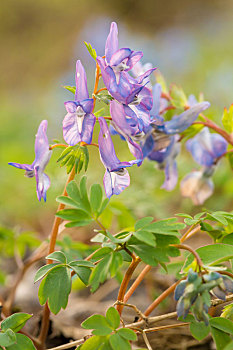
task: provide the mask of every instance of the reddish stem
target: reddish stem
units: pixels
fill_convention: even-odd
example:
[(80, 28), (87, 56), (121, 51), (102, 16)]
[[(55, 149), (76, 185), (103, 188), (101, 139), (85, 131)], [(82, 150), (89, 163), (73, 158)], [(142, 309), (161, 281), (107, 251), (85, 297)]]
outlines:
[(232, 145), (233, 145), (233, 139), (232, 135), (231, 135), (224, 130), (222, 129), (216, 124), (210, 120), (206, 117), (204, 115), (205, 121), (199, 121), (192, 123), (195, 124), (200, 124), (208, 127), (214, 130), (219, 134), (224, 137), (226, 141)]

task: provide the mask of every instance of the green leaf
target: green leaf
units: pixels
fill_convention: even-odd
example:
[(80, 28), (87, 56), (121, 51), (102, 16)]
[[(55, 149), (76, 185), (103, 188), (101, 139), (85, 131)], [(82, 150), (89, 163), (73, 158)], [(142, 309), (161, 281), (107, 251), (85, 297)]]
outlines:
[(177, 213), (179, 214), (174, 214), (177, 216), (186, 218), (193, 219), (192, 216), (189, 215), (185, 213)]
[[(57, 202), (64, 204), (68, 206), (75, 207), (77, 209), (83, 209), (81, 204), (73, 200), (73, 199), (66, 196), (58, 196), (56, 199)], [(80, 200), (81, 202), (81, 197)]]
[(80, 192), (77, 185), (75, 181), (74, 180), (72, 181), (67, 185), (66, 189), (68, 196), (76, 202), (80, 204), (80, 205), (82, 204), (82, 200), (81, 197)]
[(102, 203), (101, 207), (99, 211), (99, 215), (101, 215), (103, 211), (104, 211), (108, 204), (110, 200), (108, 199), (110, 198), (105, 198)]
[(229, 335), (214, 327), (211, 327), (211, 333), (216, 345), (217, 349), (217, 350), (221, 350), (225, 348), (227, 344), (231, 342), (231, 337)]
[(99, 336), (94, 336), (85, 341), (85, 343), (81, 346), (81, 350), (95, 350), (99, 349), (100, 345), (101, 345), (105, 342), (106, 338), (107, 337)]
[(7, 329), (5, 333), (0, 332), (0, 345), (7, 347), (5, 346), (11, 346), (11, 345), (16, 343), (16, 335), (11, 329)]
[(72, 269), (78, 276), (82, 282), (86, 285), (88, 285), (89, 280), (91, 273), (91, 271), (89, 267), (81, 266), (77, 266), (73, 265), (72, 268)]
[(84, 43), (88, 51), (93, 59), (96, 60), (97, 54), (96, 55), (96, 50), (92, 48), (91, 44), (84, 41)]
[(227, 346), (222, 350), (233, 350), (233, 341), (231, 341), (231, 342), (227, 344)]
[(95, 330), (91, 334), (105, 336), (111, 333), (112, 333), (113, 329), (109, 324), (104, 316), (96, 314), (91, 316), (82, 323), (81, 326), (86, 329), (91, 329)]
[[(215, 243), (217, 244), (209, 245), (205, 246), (197, 249), (196, 251), (199, 255), (204, 265), (214, 265), (221, 262), (226, 261), (227, 261), (232, 258), (233, 258), (233, 250), (231, 245), (224, 244), (220, 243)], [(191, 264), (194, 259), (192, 254), (190, 254), (187, 258), (185, 263), (183, 269), (186, 269)]]
[(58, 211), (56, 214), (56, 216), (61, 218), (64, 220), (74, 221), (78, 222), (78, 220), (86, 220), (91, 219), (91, 217), (87, 212), (80, 209), (65, 209)]
[(79, 227), (86, 226), (92, 223), (93, 220), (89, 219), (91, 220), (82, 220), (72, 221), (68, 223), (65, 224), (65, 227)]
[(112, 254), (104, 257), (92, 271), (90, 278), (91, 291), (94, 292), (98, 289), (99, 285), (104, 282), (107, 278), (111, 264), (112, 258)]
[(71, 291), (71, 276), (70, 272), (68, 268), (63, 266), (59, 266), (52, 269), (42, 281), (39, 288), (39, 293), (38, 293), (40, 305), (44, 305), (46, 301), (48, 301), (48, 305), (51, 311), (55, 314), (59, 312), (61, 308), (65, 309), (67, 305), (68, 301), (68, 297)]
[(52, 264), (48, 264), (41, 267), (36, 273), (34, 279), (34, 283), (35, 283), (41, 279), (51, 270), (55, 267), (59, 265), (60, 264), (54, 263)]
[(228, 222), (224, 216), (216, 212), (215, 213), (207, 214), (206, 220), (207, 219), (219, 222), (224, 225), (227, 226), (228, 224)]
[(91, 186), (90, 197), (90, 202), (92, 210), (94, 213), (98, 213), (98, 211), (101, 205), (102, 201), (102, 190), (100, 185), (99, 184), (95, 184)]
[(118, 312), (114, 307), (111, 307), (107, 310), (106, 315), (106, 319), (107, 321), (113, 329), (117, 329), (119, 327), (120, 323), (120, 316)]
[(117, 332), (120, 336), (126, 339), (131, 341), (135, 341), (137, 340), (137, 336), (134, 331), (128, 328), (122, 328), (117, 331)]
[(9, 346), (7, 346), (6, 350), (36, 350), (36, 349), (31, 339), (30, 339), (26, 336), (22, 334), (18, 333), (14, 335), (16, 335), (16, 344)]
[(180, 233), (178, 231), (185, 228), (187, 226), (183, 223), (179, 223), (176, 218), (168, 218), (170, 219), (161, 220), (154, 222), (150, 224), (146, 227), (146, 230), (155, 233), (163, 234), (167, 234), (172, 235), (170, 234), (176, 235)]
[(84, 202), (85, 208), (86, 208), (89, 213), (90, 211), (90, 203), (88, 197), (86, 186), (86, 180), (87, 180), (86, 176), (83, 176), (80, 182), (80, 192), (82, 200), (83, 204)]
[(17, 332), (22, 328), (23, 328), (27, 321), (29, 319), (33, 316), (32, 315), (25, 313), (16, 313), (3, 320), (1, 324), (1, 328), (4, 332), (5, 331), (10, 328), (12, 331)]
[(224, 317), (215, 317), (211, 319), (210, 320), (210, 324), (211, 326), (220, 330), (226, 333), (233, 335), (233, 322), (231, 320), (223, 318)]
[(74, 86), (64, 86), (62, 87), (73, 93), (74, 95), (76, 91), (76, 87)]
[(224, 110), (222, 118), (222, 122), (224, 127), (227, 132), (232, 133), (233, 131), (233, 104), (232, 104), (229, 109), (229, 112), (226, 107), (225, 109), (224, 107)]
[(133, 235), (140, 241), (144, 242), (144, 243), (149, 245), (153, 247), (155, 247), (156, 246), (155, 237), (152, 233), (147, 231), (141, 230), (139, 231), (133, 232)]
[(190, 331), (194, 338), (200, 341), (206, 337), (209, 334), (210, 330), (210, 325), (206, 326), (204, 322), (198, 322), (194, 321), (190, 323)]
[(46, 259), (57, 261), (63, 264), (66, 264), (67, 263), (67, 259), (65, 255), (62, 251), (56, 251), (52, 253), (47, 256)]
[(99, 249), (93, 254), (92, 259), (94, 260), (98, 260), (106, 256), (107, 255), (111, 254), (114, 251), (110, 248), (108, 247), (104, 247), (100, 249)]
[(226, 305), (223, 309), (223, 313), (222, 311), (221, 317), (223, 317), (232, 321), (233, 321), (233, 303), (232, 303), (228, 305)]
[(91, 268), (95, 266), (94, 264), (89, 261), (83, 260), (77, 260), (69, 262), (69, 265), (71, 268), (75, 266), (80, 266), (87, 267)]
[(149, 224), (153, 221), (153, 217), (145, 217), (139, 220), (135, 223), (135, 231), (139, 230), (139, 229), (143, 228)]
[(113, 334), (109, 337), (109, 341), (113, 350), (120, 350), (118, 349), (125, 350), (131, 350), (131, 347), (129, 341), (121, 337), (118, 333), (118, 332)]

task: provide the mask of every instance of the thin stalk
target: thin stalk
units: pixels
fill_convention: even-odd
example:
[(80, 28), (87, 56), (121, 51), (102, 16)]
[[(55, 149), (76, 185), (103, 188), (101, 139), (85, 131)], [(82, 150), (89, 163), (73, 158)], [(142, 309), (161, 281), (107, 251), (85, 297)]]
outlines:
[(60, 147), (66, 148), (69, 146), (65, 144), (52, 144), (54, 145), (50, 145), (49, 149), (51, 150), (55, 148)]
[(200, 124), (208, 127), (214, 130), (223, 137), (226, 141), (232, 145), (233, 145), (233, 139), (232, 135), (228, 133), (224, 130), (222, 129), (216, 124), (210, 120), (206, 117), (204, 115), (205, 121), (199, 121), (192, 123), (195, 124)]
[(202, 265), (203, 265), (201, 260), (197, 252), (190, 247), (186, 245), (182, 244), (173, 244), (170, 246), (177, 247), (175, 248), (186, 250), (192, 253), (194, 256), (200, 269), (201, 269)]
[(181, 279), (173, 284), (163, 292), (160, 296), (156, 298), (150, 306), (145, 310), (144, 315), (147, 316), (159, 305), (162, 301), (174, 291), (176, 287), (179, 283), (180, 283)]
[[(42, 320), (40, 333), (38, 339), (41, 345), (41, 349), (44, 349), (44, 344), (47, 336), (49, 325), (49, 321), (50, 311), (48, 307), (48, 306), (47, 302), (44, 307), (43, 315)], [(58, 233), (58, 231), (62, 219), (58, 217), (55, 217), (50, 237), (49, 250), (49, 254), (53, 253), (54, 252)], [(70, 182), (74, 179), (75, 175), (75, 168), (73, 168), (69, 176), (67, 181), (63, 192), (63, 196), (67, 196), (66, 188), (69, 183)], [(58, 211), (62, 210), (66, 207), (65, 206), (64, 204), (60, 203), (58, 207)], [(50, 264), (54, 261), (50, 259), (47, 262), (47, 264)]]
[(100, 77), (100, 68), (97, 62), (96, 65), (96, 75), (94, 88), (93, 93), (92, 97), (93, 95), (94, 104), (93, 109), (93, 111), (95, 106), (96, 100), (96, 99), (95, 95), (97, 94), (99, 81)]
[(181, 238), (180, 241), (182, 243), (189, 237), (194, 234), (200, 230), (200, 226), (199, 223), (197, 223), (190, 226), (190, 227)]
[[(133, 259), (128, 269), (125, 274), (119, 290), (118, 296), (117, 300), (123, 303), (126, 290), (131, 278), (133, 273), (140, 262), (142, 260), (138, 257), (137, 257)], [(123, 309), (123, 305), (117, 305), (117, 310), (121, 316), (121, 314)]]
[(152, 266), (148, 265), (145, 266), (145, 267), (136, 279), (125, 295), (124, 299), (124, 303), (128, 303), (127, 302), (137, 288), (143, 280), (147, 273), (151, 270)]

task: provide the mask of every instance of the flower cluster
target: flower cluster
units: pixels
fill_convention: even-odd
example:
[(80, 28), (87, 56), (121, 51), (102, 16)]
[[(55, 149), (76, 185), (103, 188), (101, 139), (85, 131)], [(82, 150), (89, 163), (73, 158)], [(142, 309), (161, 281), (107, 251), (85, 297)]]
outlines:
[[(177, 183), (178, 176), (176, 159), (180, 152), (181, 144), (181, 134), (193, 124), (201, 113), (211, 105), (207, 101), (198, 102), (192, 95), (178, 108), (171, 102), (172, 98), (162, 90), (162, 86), (158, 82), (152, 85), (150, 79), (151, 74), (155, 69), (150, 64), (142, 65), (140, 61), (143, 55), (142, 51), (134, 51), (129, 48), (118, 48), (118, 31), (117, 24), (112, 22), (105, 46), (105, 56), (96, 56), (97, 74), (95, 88), (91, 98), (88, 91), (86, 72), (80, 60), (77, 61), (75, 79), (76, 83), (74, 100), (65, 102), (65, 106), (67, 113), (63, 121), (63, 138), (71, 148), (77, 145), (86, 146), (92, 144), (93, 132), (97, 121), (100, 127), (98, 143), (100, 158), (106, 170), (104, 177), (104, 186), (107, 197), (121, 193), (130, 183), (130, 178), (126, 168), (136, 164), (140, 166), (145, 159), (156, 162), (159, 168), (165, 171), (165, 181), (161, 187), (169, 191), (173, 190)], [(202, 170), (193, 172), (185, 177), (181, 183), (181, 193), (185, 196), (191, 198), (195, 204), (201, 204), (213, 193), (213, 184), (211, 177), (214, 171), (216, 160), (226, 153), (227, 143), (219, 134), (210, 134), (209, 130), (204, 128), (201, 132), (187, 142), (187, 148), (191, 153), (195, 161), (202, 166)], [(51, 154), (46, 134), (47, 121), (43, 121), (40, 126), (36, 138), (36, 157), (32, 165), (13, 163), (8, 164), (25, 170), (28, 177), (36, 177), (38, 198), (46, 200), (46, 192), (50, 184), (48, 176), (44, 174), (44, 169), (48, 162)], [(111, 138), (111, 134), (118, 134), (127, 142), (129, 149), (136, 160), (122, 162), (117, 158)], [(111, 117), (104, 117), (94, 111), (96, 97), (101, 90), (107, 90), (108, 94), (101, 100), (108, 103)], [(97, 91), (98, 83), (101, 77), (105, 86)], [(167, 112), (172, 109), (174, 110), (171, 115), (167, 117)]]
[(208, 311), (211, 304), (210, 292), (219, 298), (224, 300), (227, 293), (233, 293), (233, 280), (217, 272), (213, 272), (207, 273), (202, 276), (190, 269), (186, 280), (181, 281), (176, 288), (174, 297), (177, 302), (177, 313), (178, 317), (183, 316), (184, 320), (186, 318), (191, 308), (195, 317), (197, 321), (204, 321), (207, 326), (209, 322)]

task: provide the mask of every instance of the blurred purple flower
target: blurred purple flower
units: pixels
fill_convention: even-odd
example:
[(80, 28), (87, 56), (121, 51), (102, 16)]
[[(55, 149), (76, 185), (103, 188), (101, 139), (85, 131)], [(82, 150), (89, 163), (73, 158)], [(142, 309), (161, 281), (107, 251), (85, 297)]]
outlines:
[(130, 167), (135, 164), (139, 164), (140, 160), (135, 160), (128, 162), (121, 162), (117, 157), (115, 152), (113, 143), (111, 139), (110, 132), (107, 123), (103, 117), (99, 117), (100, 130), (99, 137), (98, 142), (99, 140), (99, 147), (100, 157), (106, 169), (103, 182), (104, 182), (104, 186), (107, 198), (110, 198), (113, 194), (118, 195), (127, 187), (129, 186), (130, 182), (130, 178), (127, 170), (125, 168)]
[(76, 144), (80, 142), (84, 142), (90, 144), (92, 140), (93, 129), (95, 124), (96, 118), (92, 112), (94, 104), (93, 99), (89, 98), (89, 95), (87, 87), (86, 73), (79, 59), (76, 64), (76, 84), (75, 101), (69, 101), (65, 102), (65, 106), (68, 113), (66, 115), (63, 121), (63, 135), (64, 139), (70, 146), (74, 146)]
[(113, 21), (110, 28), (110, 32), (106, 41), (105, 50), (105, 58), (98, 56), (97, 61), (101, 69), (102, 78), (107, 89), (113, 98), (126, 105), (132, 102), (137, 94), (141, 91), (143, 87), (146, 83), (142, 84), (145, 79), (151, 74), (154, 69), (150, 69), (141, 75), (136, 78), (131, 77), (127, 72), (132, 69), (135, 64), (140, 60), (143, 55), (142, 51), (132, 51), (131, 49), (127, 48), (118, 49), (118, 33), (117, 24)]
[(212, 195), (214, 190), (214, 186), (213, 182), (211, 178), (214, 172), (214, 167), (210, 167), (208, 168), (204, 168), (200, 171), (194, 171), (188, 174), (181, 180), (180, 184), (180, 188), (182, 196), (191, 198), (191, 199), (195, 205), (201, 205)]
[(209, 167), (215, 164), (216, 159), (220, 157), (225, 153), (227, 149), (227, 145), (228, 145), (226, 141), (221, 135), (209, 132), (209, 128), (205, 127), (193, 138), (187, 141), (186, 146), (188, 150), (192, 155), (195, 161), (199, 164), (204, 166)]
[(10, 162), (8, 164), (20, 169), (25, 169), (25, 176), (31, 178), (35, 176), (37, 185), (36, 190), (39, 201), (43, 198), (46, 202), (46, 193), (50, 185), (50, 180), (48, 176), (43, 172), (50, 159), (52, 152), (49, 147), (48, 139), (46, 134), (47, 128), (47, 124), (48, 124), (47, 120), (43, 120), (40, 124), (36, 135), (35, 144), (35, 159), (31, 165), (27, 164), (23, 164)]

